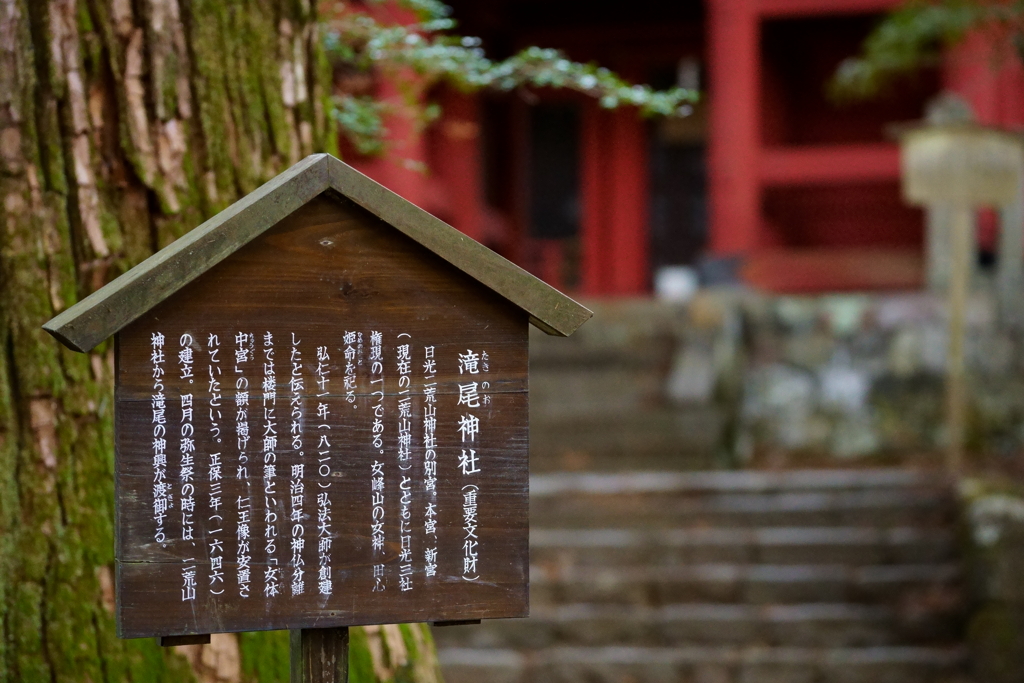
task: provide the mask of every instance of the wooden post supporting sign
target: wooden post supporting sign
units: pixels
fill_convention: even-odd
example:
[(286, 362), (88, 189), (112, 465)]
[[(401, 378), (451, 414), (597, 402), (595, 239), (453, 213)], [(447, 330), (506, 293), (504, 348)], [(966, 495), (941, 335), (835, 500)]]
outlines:
[(588, 310), (469, 238), (328, 155), (309, 157), (46, 324), (44, 328), (73, 350), (88, 351), (112, 335), (115, 339), (116, 589), (118, 634), (123, 638), (158, 637), (170, 643), (213, 633), (282, 629), (292, 630), (292, 681), (310, 683), (346, 680), (348, 626), (524, 617), (528, 615), (528, 323), (554, 335), (568, 336), (591, 316)]
[(348, 683), (348, 658), (349, 630), (347, 626), (336, 628), (291, 630), (290, 635), (290, 665), (291, 683)]

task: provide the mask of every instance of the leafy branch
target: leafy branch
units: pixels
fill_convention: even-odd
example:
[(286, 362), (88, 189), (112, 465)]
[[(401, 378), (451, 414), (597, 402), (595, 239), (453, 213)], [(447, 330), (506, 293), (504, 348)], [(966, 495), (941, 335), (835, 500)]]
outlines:
[[(326, 50), (335, 62), (362, 72), (411, 70), (427, 85), (444, 81), (466, 92), (487, 89), (508, 91), (521, 87), (568, 89), (596, 98), (602, 107), (611, 109), (623, 106), (635, 106), (643, 116), (687, 116), (699, 98), (697, 91), (681, 88), (657, 91), (648, 86), (629, 83), (608, 69), (592, 63), (573, 62), (558, 50), (531, 46), (504, 60), (496, 61), (487, 58), (479, 38), (448, 34), (455, 26), (448, 7), (437, 0), (404, 0), (402, 4), (415, 12), (420, 21), (412, 25), (383, 25), (364, 13), (350, 13), (326, 31)], [(385, 130), (381, 121), (383, 105), (369, 97), (348, 94), (336, 97), (334, 117), (361, 152), (380, 152), (383, 148), (380, 139)], [(426, 112), (437, 115), (434, 107)]]
[(976, 0), (912, 0), (886, 17), (865, 40), (861, 55), (843, 60), (828, 86), (830, 94), (838, 100), (860, 100), (869, 98), (889, 87), (900, 77), (922, 68), (939, 65), (943, 50), (961, 41), (971, 30), (984, 30), (993, 34), (994, 44), (1005, 47), (1014, 46), (1019, 54), (1024, 43), (1024, 0), (983, 2)]

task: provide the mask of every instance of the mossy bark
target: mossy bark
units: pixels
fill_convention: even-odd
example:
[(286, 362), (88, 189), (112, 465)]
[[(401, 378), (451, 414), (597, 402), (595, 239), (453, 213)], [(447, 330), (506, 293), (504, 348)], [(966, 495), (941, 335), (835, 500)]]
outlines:
[[(43, 322), (309, 153), (336, 150), (336, 134), (327, 121), (327, 79), (313, 0), (0, 0), (0, 682), (285, 680), (286, 639), (277, 633), (219, 637), (217, 649), (161, 650), (153, 640), (121, 641), (113, 635), (113, 556), (112, 357), (108, 346), (86, 355), (66, 351), (39, 329)], [(353, 659), (361, 668), (353, 680), (438, 681), (436, 662), (425, 626), (363, 630), (353, 637)]]

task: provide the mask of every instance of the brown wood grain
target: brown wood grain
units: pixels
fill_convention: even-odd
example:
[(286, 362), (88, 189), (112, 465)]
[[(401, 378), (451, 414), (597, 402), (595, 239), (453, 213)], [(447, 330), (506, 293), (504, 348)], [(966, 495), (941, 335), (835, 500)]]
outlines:
[[(122, 330), (117, 337), (116, 419), (118, 627), (122, 638), (271, 629), (323, 628), (362, 624), (526, 616), (528, 609), (528, 448), (527, 313), (338, 194), (319, 196)], [(163, 525), (165, 539), (154, 539), (154, 432), (152, 334), (163, 334), (166, 465), (164, 472), (175, 503)], [(287, 579), (280, 581), (280, 595), (265, 596), (264, 571), (275, 566), (283, 578), (291, 568), (290, 532), (292, 466), (303, 464), (301, 511), (305, 590), (292, 596)], [(276, 447), (273, 495), (266, 494), (263, 464), (265, 333), (273, 334)], [(317, 493), (329, 483), (332, 594), (318, 593)], [(437, 495), (424, 488), (424, 418), (429, 383), (435, 383)], [(250, 591), (242, 598), (237, 581), (237, 499), (250, 504)], [(464, 574), (464, 506), (467, 486), (477, 486), (477, 574)], [(375, 553), (371, 541), (371, 468), (378, 461), (384, 478), (384, 546)], [(235, 435), (237, 378), (248, 381), (250, 439), (243, 464)], [(363, 333), (362, 359), (349, 392), (344, 388), (346, 332)], [(424, 552), (435, 545), (424, 530), (424, 511), (430, 502), (437, 508), (437, 575), (427, 577)], [(399, 404), (409, 401), (411, 442), (407, 460), (398, 459)], [(184, 422), (195, 447), (192, 476), (183, 481), (179, 443)], [(369, 340), (373, 330), (382, 333), (383, 382), (374, 385)], [(180, 495), (186, 482), (193, 489), (192, 539), (184, 538)], [(256, 357), (235, 364), (235, 339), (239, 333), (253, 334)], [(329, 435), (329, 475), (317, 474), (317, 442), (321, 434)], [(408, 476), (410, 526), (401, 534), (400, 483)], [(471, 414), (479, 420), (479, 433), (468, 444), (459, 430), (460, 417)], [(372, 418), (377, 403), (383, 406), (384, 432), (380, 449), (373, 445)], [(487, 352), (488, 369), (466, 367), (460, 375), (459, 356)], [(406, 384), (399, 383), (399, 346), (407, 344), (412, 360)], [(464, 447), (473, 447), (477, 472), (464, 473), (458, 463)], [(181, 340), (192, 349), (191, 379), (182, 379)], [(458, 401), (472, 381), (479, 392), (473, 408)], [(270, 526), (278, 534), (275, 552), (268, 555), (263, 546)], [(292, 410), (298, 410), (299, 449), (291, 443)], [(437, 372), (426, 379), (426, 347), (432, 347)], [(400, 573), (411, 564), (412, 589), (400, 591)], [(223, 578), (212, 582), (212, 557), (220, 555)], [(401, 559), (401, 535), (408, 536), (412, 561)], [(219, 364), (210, 360), (210, 334), (217, 336)], [(326, 387), (316, 385), (317, 365), (330, 373)], [(208, 498), (219, 482), (221, 503), (216, 510)], [(219, 387), (209, 384), (209, 368), (220, 368)], [(374, 575), (374, 565), (383, 565), (384, 591)], [(222, 479), (210, 478), (210, 465), (219, 461)], [(191, 419), (182, 406), (182, 394), (191, 396)], [(317, 347), (326, 347), (330, 361), (317, 361)], [(314, 415), (322, 402), (330, 413), (325, 420)], [(292, 364), (293, 333), (300, 357)], [(289, 385), (293, 374), (302, 379), (302, 387)], [(238, 465), (244, 465), (249, 478), (238, 477)], [(278, 520), (266, 522), (268, 509)]]

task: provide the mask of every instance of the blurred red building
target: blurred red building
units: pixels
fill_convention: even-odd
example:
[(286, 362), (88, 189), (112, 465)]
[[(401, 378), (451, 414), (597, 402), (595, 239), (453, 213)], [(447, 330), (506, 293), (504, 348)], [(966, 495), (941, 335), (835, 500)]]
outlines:
[[(898, 149), (885, 133), (888, 123), (920, 119), (926, 101), (944, 87), (965, 95), (982, 122), (1015, 127), (1024, 122), (1024, 73), (1017, 62), (994, 68), (991, 49), (978, 37), (957, 50), (942, 69), (913, 75), (873, 102), (839, 106), (828, 99), (824, 85), (841, 60), (853, 54), (893, 0), (742, 0), (599, 2), (576, 0), (450, 0), (462, 34), (480, 36), (489, 55), (500, 59), (529, 44), (562, 49), (574, 60), (599, 62), (632, 80), (663, 86), (699, 87), (707, 96), (687, 119), (642, 120), (634, 110), (607, 111), (583, 96), (557, 91), (463, 94), (448, 89), (424, 94), (443, 104), (443, 118), (426, 129), (399, 111), (389, 118), (390, 153), (379, 159), (353, 159), (361, 170), (555, 285), (590, 296), (643, 294), (651, 290), (654, 273), (665, 266), (692, 265), (710, 283), (740, 279), (775, 292), (913, 288), (922, 282), (922, 215), (900, 201)], [(396, 86), (382, 80), (380, 96), (400, 102)]]

